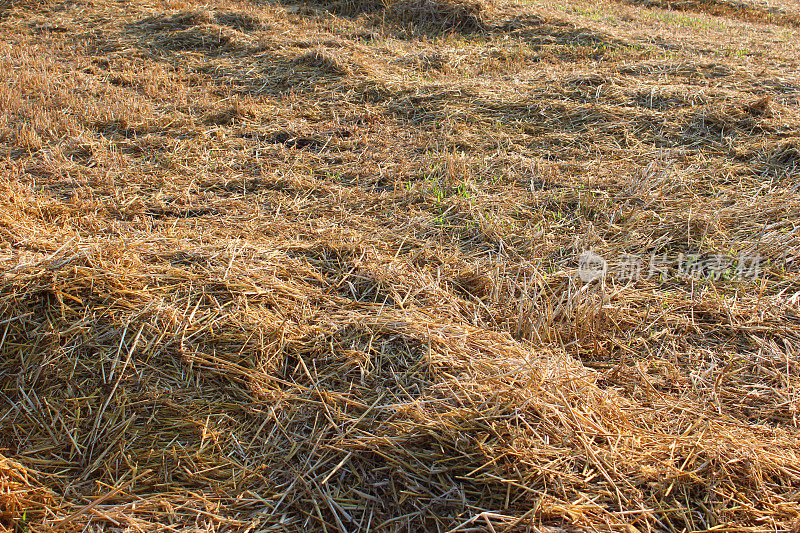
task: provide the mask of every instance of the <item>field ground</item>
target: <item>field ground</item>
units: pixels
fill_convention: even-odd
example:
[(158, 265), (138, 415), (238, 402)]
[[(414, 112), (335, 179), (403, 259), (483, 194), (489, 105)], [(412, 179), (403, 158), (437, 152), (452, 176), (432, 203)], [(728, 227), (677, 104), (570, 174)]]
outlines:
[[(769, 532), (800, 531), (800, 4), (797, 0), (545, 0), (522, 3), (474, 3), (457, 0), (336, 0), (306, 3), (235, 0), (0, 0), (0, 527), (12, 531), (664, 531)], [(605, 277), (585, 277), (589, 250), (607, 261)]]

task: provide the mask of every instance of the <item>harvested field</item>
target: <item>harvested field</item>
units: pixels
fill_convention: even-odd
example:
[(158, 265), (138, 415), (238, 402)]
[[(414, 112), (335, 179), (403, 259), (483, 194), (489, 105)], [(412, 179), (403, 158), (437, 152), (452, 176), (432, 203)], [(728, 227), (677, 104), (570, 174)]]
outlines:
[(679, 0), (675, 1), (659, 0), (620, 0), (635, 5), (681, 11), (701, 13), (751, 22), (758, 22), (796, 27), (800, 27), (800, 13), (785, 8), (779, 3), (771, 4), (767, 2), (756, 2), (733, 0)]
[(565, 1), (365, 0), (298, 3), (248, 0), (0, 0), (0, 466), (0, 531), (619, 531), (798, 532), (800, 525), (800, 35), (797, 3)]

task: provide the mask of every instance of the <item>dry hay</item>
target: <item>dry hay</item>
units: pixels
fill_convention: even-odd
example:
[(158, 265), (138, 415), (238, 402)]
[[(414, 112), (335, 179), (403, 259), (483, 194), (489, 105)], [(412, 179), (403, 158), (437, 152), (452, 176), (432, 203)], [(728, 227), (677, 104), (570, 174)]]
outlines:
[[(265, 8), (253, 55), (222, 47), (219, 54), (152, 54), (152, 40), (224, 27), (215, 10), (153, 15), (151, 3), (96, 3), (67, 12), (81, 22), (103, 5), (123, 21), (99, 29), (99, 40), (75, 44), (71, 34), (25, 35), (3, 26), (16, 51), (0, 57), (10, 76), (0, 80), (0, 199), (0, 526), (20, 530), (210, 530), (735, 531), (790, 531), (800, 511), (800, 459), (797, 346), (800, 341), (798, 147), (792, 95), (761, 99), (771, 71), (755, 84), (732, 64), (629, 56), (630, 66), (603, 60), (588, 68), (575, 43), (602, 46), (600, 35), (565, 25), (530, 24), (548, 48), (546, 67), (523, 63), (514, 74), (486, 69), (486, 57), (540, 58), (529, 42), (460, 35), (383, 42), (346, 44), (340, 36), (374, 31), (373, 21), (309, 18)], [(611, 258), (627, 252), (758, 251), (770, 262), (759, 280), (689, 278), (671, 270), (667, 279), (581, 284), (574, 257), (589, 246)], [(20, 116), (27, 120), (25, 132), (13, 130)]]
[(39, 485), (28, 468), (0, 454), (0, 527), (10, 526), (28, 521), (40, 520), (44, 517), (42, 511), (46, 508), (52, 506), (54, 502), (54, 496), (50, 491)]
[(246, 12), (230, 11), (214, 11), (214, 22), (222, 26), (227, 26), (245, 32), (257, 31), (263, 27), (261, 19), (257, 16)]
[(181, 12), (170, 15), (158, 15), (145, 18), (131, 27), (142, 33), (156, 46), (169, 50), (177, 50), (212, 51), (222, 49), (235, 49), (245, 47), (253, 42), (244, 32), (255, 31), (261, 27), (261, 21), (256, 17), (245, 12), (201, 10)]
[(207, 50), (212, 51), (225, 48), (233, 49), (244, 47), (251, 42), (241, 33), (235, 30), (212, 24), (207, 24), (186, 29), (175, 31), (167, 31), (160, 34), (153, 39), (153, 44), (168, 50)]
[(328, 50), (319, 48), (301, 54), (294, 59), (294, 64), (301, 66), (310, 66), (324, 74), (331, 74), (335, 76), (346, 76), (352, 74), (352, 70), (348, 64), (344, 63)]
[(484, 14), (486, 3), (464, 0), (393, 0), (390, 6), (391, 10), (401, 21), (411, 22), (418, 26), (435, 28), (442, 31), (476, 31), (485, 27)]
[[(659, 365), (642, 371), (650, 386), (637, 401), (598, 386), (604, 377), (558, 351), (534, 349), (510, 336), (459, 322), (465, 302), (433, 284), (430, 274), (398, 259), (393, 241), (354, 246), (346, 233), (326, 232), (315, 241), (295, 242), (295, 225), (284, 218), (252, 232), (244, 219), (227, 221), (252, 235), (246, 243), (217, 234), (210, 225), (174, 226), (170, 238), (136, 231), (119, 237), (84, 237), (70, 228), (75, 223), (94, 225), (102, 221), (79, 204), (70, 207), (5, 181), (1, 231), (6, 249), (25, 239), (25, 249), (4, 257), (0, 304), (3, 309), (3, 393), (10, 407), (0, 424), (16, 451), (37, 470), (35, 477), (61, 495), (48, 504), (30, 504), (37, 528), (82, 527), (95, 520), (152, 531), (164, 520), (215, 527), (274, 526), (393, 529), (407, 523), (434, 528), (571, 524), (575, 527), (678, 529), (719, 524), (790, 523), (796, 517), (800, 456), (796, 435), (763, 425), (744, 426), (734, 420), (709, 416), (654, 389), (659, 375), (670, 375)], [(18, 498), (35, 498), (38, 490), (19, 467), (8, 463), (13, 489), (0, 496), (11, 526), (20, 522)], [(458, 264), (440, 266), (469, 294), (495, 293), (499, 286)], [(438, 312), (398, 306), (412, 292)]]
[(184, 30), (195, 26), (212, 23), (214, 20), (214, 14), (210, 11), (204, 10), (202, 11), (194, 11), (180, 12), (170, 15), (157, 15), (145, 18), (137, 23), (135, 26), (144, 31), (152, 32), (175, 31)]
[(797, 141), (779, 142), (773, 143), (755, 150), (746, 151), (739, 156), (743, 160), (753, 162), (755, 167), (759, 169), (763, 176), (772, 176), (781, 179), (790, 180), (800, 172), (800, 145)]
[(418, 68), (422, 71), (438, 71), (445, 72), (450, 69), (450, 59), (448, 55), (437, 51), (433, 53), (411, 54), (402, 58), (401, 63), (408, 66)]
[(383, 13), (382, 20), (389, 19), (402, 24), (410, 24), (419, 29), (438, 32), (447, 31), (463, 31), (467, 32), (480, 30), (486, 27), (486, 16), (490, 3), (482, 1), (468, 0), (389, 0), (385, 1), (365, 0), (343, 0), (334, 2), (320, 1), (314, 2), (336, 13), (349, 16), (357, 16), (361, 14)]
[(8, 12), (14, 9), (25, 10), (35, 10), (49, 7), (53, 4), (53, 0), (0, 0), (0, 14)]
[(345, 16), (357, 17), (363, 14), (369, 14), (386, 11), (390, 11), (390, 3), (384, 0), (342, 0), (328, 1), (326, 0), (313, 3), (327, 9), (332, 12)]
[(800, 27), (800, 15), (777, 7), (768, 8), (749, 1), (731, 0), (619, 0), (626, 3), (648, 7), (702, 13), (717, 16), (722, 16), (749, 22), (758, 22), (783, 25), (794, 27)]

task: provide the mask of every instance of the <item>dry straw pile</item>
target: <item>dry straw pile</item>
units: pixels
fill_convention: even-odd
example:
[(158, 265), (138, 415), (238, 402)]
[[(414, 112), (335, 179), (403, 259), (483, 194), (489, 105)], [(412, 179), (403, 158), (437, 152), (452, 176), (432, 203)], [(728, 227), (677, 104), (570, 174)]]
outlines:
[(319, 6), (337, 13), (349, 16), (357, 16), (365, 14), (378, 14), (382, 19), (411, 25), (420, 28), (437, 31), (471, 31), (483, 29), (486, 24), (487, 13), (491, 11), (492, 5), (488, 2), (465, 0), (386, 0), (382, 1), (368, 0), (335, 0), (314, 2)]
[[(800, 151), (797, 88), (783, 62), (751, 64), (733, 57), (711, 60), (689, 46), (679, 59), (633, 33), (616, 35), (519, 6), (483, 7), (456, 1), (400, 1), (381, 6), (268, 6), (247, 2), (76, 2), (10, 6), (0, 24), (0, 113), (0, 527), (9, 531), (675, 531), (756, 532), (797, 530), (800, 513), (799, 361)], [(610, 259), (628, 253), (762, 254), (761, 273), (752, 279), (693, 277), (670, 270), (664, 276), (583, 284), (577, 274), (576, 256), (589, 246)]]
[(795, 8), (794, 12), (785, 8), (792, 6), (792, 2), (785, 6), (780, 3), (773, 4), (766, 2), (751, 2), (735, 0), (623, 0), (634, 5), (664, 8), (673, 10), (703, 13), (720, 16), (725, 16), (744, 21), (755, 21), (796, 27), (800, 27), (800, 15)]
[[(798, 445), (794, 432), (718, 417), (649, 387), (638, 402), (602, 385), (603, 377), (560, 352), (533, 347), (503, 334), (458, 321), (460, 302), (425, 275), (367, 244), (352, 246), (347, 236), (328, 231), (311, 240), (292, 240), (293, 228), (259, 224), (260, 239), (244, 221), (238, 224), (248, 240), (204, 234), (209, 244), (198, 244), (198, 228), (174, 228), (169, 234), (83, 235), (69, 226), (100, 223), (80, 205), (70, 210), (33, 200), (30, 189), (4, 182), (3, 239), (27, 245), (6, 260), (2, 282), (5, 420), (5, 454), (2, 475), (2, 507), (7, 525), (29, 523), (32, 529), (78, 529), (92, 521), (138, 529), (163, 524), (203, 523), (218, 528), (274, 525), (383, 530), (401, 524), (444, 529), (459, 524), (512, 529), (556, 523), (614, 528), (627, 524), (672, 529), (770, 521), (789, 525), (797, 515)], [(414, 293), (430, 302), (425, 309), (400, 304)]]

